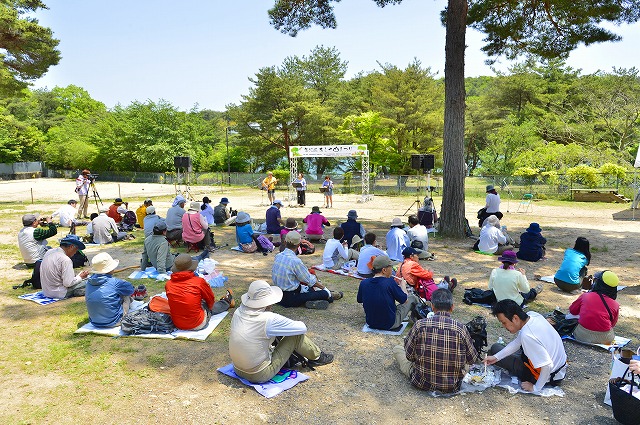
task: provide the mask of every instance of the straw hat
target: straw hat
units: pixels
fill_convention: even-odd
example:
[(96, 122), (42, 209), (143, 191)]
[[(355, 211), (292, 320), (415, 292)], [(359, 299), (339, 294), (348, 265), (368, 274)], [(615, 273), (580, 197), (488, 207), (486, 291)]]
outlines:
[(94, 273), (103, 274), (108, 273), (114, 270), (119, 264), (119, 260), (113, 259), (108, 252), (102, 252), (95, 255), (91, 261), (92, 268)]

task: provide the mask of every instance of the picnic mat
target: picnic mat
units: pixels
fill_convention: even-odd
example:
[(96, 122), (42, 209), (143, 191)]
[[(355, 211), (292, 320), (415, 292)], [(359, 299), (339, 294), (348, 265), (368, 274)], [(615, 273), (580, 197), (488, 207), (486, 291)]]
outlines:
[(360, 280), (365, 279), (365, 278), (357, 274), (357, 272), (351, 270), (347, 271), (343, 269), (337, 270), (327, 269), (324, 265), (320, 264), (321, 265), (316, 265), (312, 266), (312, 269), (329, 273), (343, 276), (350, 277)]
[(197, 331), (174, 330), (172, 333), (166, 334), (157, 333), (133, 335), (126, 335), (121, 331), (120, 326), (112, 328), (98, 328), (89, 323), (85, 324), (73, 333), (78, 334), (90, 333), (107, 336), (120, 337), (135, 337), (155, 339), (183, 339), (201, 341), (205, 341), (207, 338), (226, 316), (229, 313), (226, 311), (212, 316), (207, 327), (201, 330)]
[(387, 330), (382, 330), (370, 328), (366, 322), (362, 329), (362, 332), (370, 333), (374, 333), (386, 335), (401, 335), (404, 331), (406, 328), (408, 324), (408, 322), (402, 322), (402, 324), (399, 330), (395, 331)]
[(161, 280), (159, 281), (169, 280), (171, 272), (167, 271), (168, 273), (160, 274), (155, 267), (148, 267), (143, 271), (137, 270), (131, 273), (128, 277), (130, 279), (146, 279), (144, 278), (152, 279)]
[[(551, 276), (543, 276), (537, 279), (537, 280), (542, 281), (549, 283), (555, 284), (554, 279), (554, 275), (549, 275)], [(627, 286), (622, 285), (618, 285), (617, 290), (618, 291), (620, 291), (626, 288)]]
[(47, 305), (61, 300), (63, 299), (50, 298), (44, 295), (42, 291), (18, 296), (18, 298), (34, 302), (40, 305)]
[(257, 384), (252, 383), (236, 375), (233, 368), (233, 364), (232, 363), (225, 366), (218, 368), (217, 371), (237, 380), (248, 386), (252, 387), (260, 394), (267, 398), (271, 398), (293, 387), (299, 383), (307, 380), (309, 377), (295, 370), (283, 369), (273, 378), (268, 382)]
[(565, 339), (571, 340), (584, 345), (595, 346), (602, 348), (608, 351), (610, 351), (616, 348), (626, 346), (631, 340), (631, 339), (619, 336), (615, 336), (614, 341), (610, 345), (604, 344), (593, 344), (580, 341), (576, 340), (573, 336), (568, 335), (564, 335), (562, 337), (563, 341)]

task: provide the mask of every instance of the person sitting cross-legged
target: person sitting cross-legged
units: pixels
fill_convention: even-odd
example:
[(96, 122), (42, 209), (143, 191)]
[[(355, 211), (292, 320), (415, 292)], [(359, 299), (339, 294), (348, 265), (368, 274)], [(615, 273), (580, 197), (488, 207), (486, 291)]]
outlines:
[(368, 326), (375, 329), (388, 330), (399, 328), (403, 320), (419, 301), (415, 295), (408, 293), (405, 280), (400, 278), (397, 283), (392, 276), (394, 263), (385, 255), (380, 255), (375, 258), (373, 262), (374, 277), (362, 280), (359, 286), (357, 297), (357, 302), (362, 303)]
[(77, 275), (74, 274), (73, 264), (71, 258), (80, 250), (85, 250), (85, 246), (76, 235), (66, 235), (60, 242), (60, 247), (48, 250), (44, 256), (40, 269), (40, 275), (42, 290), (45, 296), (58, 299), (85, 295), (85, 280), (89, 274), (89, 270), (83, 270)]
[(305, 234), (308, 240), (313, 241), (318, 241), (324, 239), (324, 232), (323, 228), (330, 225), (329, 221), (322, 215), (319, 206), (313, 206), (311, 213), (306, 216), (303, 221), (306, 225)]
[(170, 251), (170, 247), (166, 238), (167, 226), (164, 221), (157, 221), (153, 228), (153, 234), (144, 240), (143, 250), (140, 269), (144, 271), (147, 267), (151, 266), (155, 267), (159, 274), (163, 274), (170, 270), (173, 265), (175, 256)]
[(284, 251), (277, 254), (272, 267), (272, 279), (275, 285), (283, 290), (283, 296), (279, 304), (285, 307), (296, 307), (304, 305), (308, 308), (317, 309), (328, 309), (328, 304), (343, 297), (342, 292), (335, 292), (331, 291), (319, 282), (314, 272), (310, 272), (299, 257), (295, 254), (300, 243), (301, 237), (298, 232), (289, 232), (285, 238), (286, 247)]
[[(276, 286), (270, 286), (266, 281), (256, 280), (251, 283), (246, 294), (241, 295), (242, 304), (234, 313), (231, 323), (229, 339), (229, 353), (233, 363), (235, 374), (254, 383), (260, 383), (269, 381), (279, 372), (294, 351), (308, 359), (309, 366), (314, 367), (325, 365), (333, 361), (334, 355), (324, 352), (306, 335), (307, 327), (303, 322), (292, 320), (271, 311), (271, 306), (279, 302), (283, 296), (282, 290)], [(278, 337), (277, 346), (272, 347)]]
[(333, 238), (327, 241), (323, 254), (323, 266), (330, 269), (339, 270), (348, 260), (357, 260), (359, 257), (359, 252), (354, 249), (349, 247), (345, 239), (343, 241), (344, 231), (341, 227), (335, 227), (333, 231)]
[(417, 321), (411, 329), (403, 345), (398, 345), (393, 348), (394, 356), (399, 365), (401, 372), (409, 378), (412, 385), (420, 389), (445, 393), (454, 393), (460, 389), (462, 380), (466, 373), (466, 367), (479, 361), (480, 359), (466, 326), (451, 317), (453, 309), (453, 296), (448, 289), (439, 289), (433, 292), (431, 300), (434, 315)]
[(497, 300), (510, 299), (521, 305), (533, 301), (542, 290), (543, 286), (539, 285), (531, 290), (523, 268), (516, 270), (515, 266), (518, 262), (516, 255), (513, 251), (504, 251), (498, 259), (503, 264), (499, 267), (492, 270), (489, 280), (488, 289), (493, 290)]
[(492, 308), (492, 313), (507, 331), (516, 335), (514, 340), (507, 345), (497, 343), (491, 346), (484, 363), (489, 365), (495, 364), (507, 370), (512, 375), (517, 376), (521, 383), (521, 388), (526, 391), (538, 393), (548, 381), (552, 385), (558, 385), (564, 378), (566, 373), (567, 357), (563, 343), (558, 333), (548, 321), (541, 314), (531, 311), (527, 314), (514, 300), (506, 299), (496, 303)]
[(129, 310), (134, 290), (133, 286), (130, 282), (115, 277), (111, 274), (119, 264), (119, 260), (113, 259), (107, 252), (103, 252), (96, 254), (91, 261), (93, 273), (87, 280), (85, 296), (85, 300), (90, 321), (95, 327), (106, 328), (114, 327), (119, 325), (123, 317)]
[(199, 262), (186, 254), (180, 254), (175, 258), (171, 278), (165, 285), (165, 289), (174, 325), (180, 330), (201, 330), (207, 326), (212, 315), (221, 313), (236, 306), (232, 293), (229, 289), (225, 296), (216, 302), (215, 297), (210, 286), (206, 280), (193, 274)]
[(119, 231), (115, 220), (107, 215), (108, 209), (106, 206), (102, 205), (98, 207), (99, 213), (98, 217), (94, 218), (91, 223), (94, 243), (103, 244), (108, 244), (122, 240), (127, 236), (126, 232)]
[(395, 217), (392, 221), (390, 229), (386, 235), (386, 250), (388, 257), (394, 261), (402, 261), (402, 252), (406, 247), (410, 246), (410, 242), (409, 237), (403, 228), (403, 224), (401, 218)]
[(376, 246), (376, 235), (373, 233), (367, 233), (364, 238), (364, 246), (360, 249), (359, 258), (357, 264), (357, 271), (358, 275), (364, 278), (373, 277), (374, 273), (370, 265), (374, 258), (380, 255), (386, 255), (386, 252)]

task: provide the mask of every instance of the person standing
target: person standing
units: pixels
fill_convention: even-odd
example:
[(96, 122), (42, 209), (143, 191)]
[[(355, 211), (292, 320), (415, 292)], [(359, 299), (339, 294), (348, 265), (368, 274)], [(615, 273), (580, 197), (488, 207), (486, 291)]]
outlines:
[(275, 187), (278, 180), (273, 176), (273, 172), (269, 171), (266, 178), (262, 182), (262, 189), (267, 191), (269, 201), (272, 205), (275, 200)]
[(77, 213), (77, 218), (89, 218), (88, 213), (88, 193), (91, 182), (89, 177), (91, 173), (89, 169), (85, 169), (77, 176), (75, 183), (75, 191), (78, 195), (79, 199), (79, 207)]
[(439, 391), (445, 393), (453, 393), (459, 390), (466, 372), (466, 365), (470, 365), (480, 360), (470, 335), (465, 325), (450, 317), (453, 310), (453, 297), (450, 291), (446, 289), (439, 289), (433, 292), (431, 300), (434, 315), (425, 319), (418, 320), (411, 329), (404, 343), (404, 348), (401, 344), (393, 347), (394, 356), (399, 365), (401, 372), (409, 378), (412, 385), (420, 389), (431, 391)]
[(297, 177), (292, 183), (298, 183), (302, 186), (296, 186), (297, 199), (297, 203), (299, 207), (304, 207), (306, 202), (306, 192), (307, 184), (305, 179), (302, 173), (299, 173)]
[(333, 191), (334, 185), (330, 178), (330, 176), (326, 175), (322, 185), (323, 188), (327, 188), (327, 189), (324, 193), (325, 198), (326, 208), (332, 208), (332, 201)]

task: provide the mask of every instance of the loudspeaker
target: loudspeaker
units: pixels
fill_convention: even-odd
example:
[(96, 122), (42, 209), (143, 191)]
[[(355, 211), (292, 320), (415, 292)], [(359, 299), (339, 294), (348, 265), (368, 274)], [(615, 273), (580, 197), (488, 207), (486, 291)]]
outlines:
[(435, 168), (434, 165), (435, 160), (434, 155), (430, 154), (428, 154), (423, 156), (423, 169), (426, 170), (432, 170)]
[(416, 170), (420, 170), (423, 169), (423, 155), (417, 154), (415, 155), (411, 155), (411, 168)]
[(187, 156), (177, 156), (175, 157), (174, 158), (174, 165), (176, 169), (183, 169), (189, 172), (193, 171), (192, 170), (192, 164), (191, 157)]

